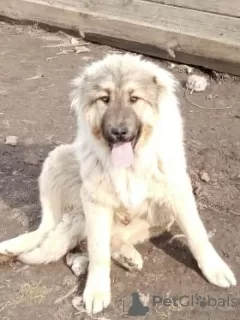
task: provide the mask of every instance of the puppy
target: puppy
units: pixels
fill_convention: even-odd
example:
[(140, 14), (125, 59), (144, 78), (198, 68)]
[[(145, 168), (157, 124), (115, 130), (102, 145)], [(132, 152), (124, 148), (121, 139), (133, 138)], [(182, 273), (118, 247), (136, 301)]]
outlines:
[(186, 237), (190, 249), (205, 277), (212, 283), (223, 288), (237, 284), (233, 273), (217, 253), (210, 242), (207, 233), (199, 216), (187, 171), (183, 140), (183, 126), (175, 91), (177, 83), (173, 76), (165, 70), (139, 56), (125, 54), (123, 55), (110, 55), (86, 68), (82, 74), (74, 80), (75, 89), (72, 95), (72, 106), (76, 111), (78, 126), (76, 138), (72, 144), (60, 146), (50, 153), (44, 164), (39, 181), (40, 197), (42, 209), (42, 222), (37, 230), (0, 243), (0, 254), (17, 256), (19, 260), (28, 263), (46, 263), (59, 259), (84, 238), (87, 238), (89, 259), (88, 276), (83, 298), (87, 312), (96, 313), (108, 306), (111, 300), (110, 279), (110, 257), (133, 265), (139, 270), (143, 263), (141, 256), (133, 246), (137, 243), (142, 242), (164, 230), (174, 220), (178, 223)]

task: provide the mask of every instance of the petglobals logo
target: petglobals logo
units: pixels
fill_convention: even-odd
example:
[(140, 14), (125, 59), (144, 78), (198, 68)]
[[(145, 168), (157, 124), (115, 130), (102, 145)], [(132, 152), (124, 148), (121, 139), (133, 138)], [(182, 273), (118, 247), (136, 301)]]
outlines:
[(162, 313), (163, 309), (176, 310), (188, 310), (197, 309), (201, 310), (214, 309), (224, 309), (228, 310), (231, 309), (240, 310), (240, 297), (233, 297), (232, 295), (228, 295), (224, 297), (218, 297), (210, 295), (201, 295), (197, 294), (193, 295), (171, 296), (166, 296), (154, 294), (155, 295), (141, 293), (137, 291), (130, 294), (127, 294), (119, 300), (121, 309), (124, 316), (144, 316), (149, 313), (150, 314), (155, 314)]
[(186, 307), (195, 307), (193, 306), (199, 307), (206, 308), (204, 307), (221, 308), (235, 308), (240, 307), (240, 297), (231, 297), (233, 296), (229, 295), (226, 297), (215, 297), (210, 295), (206, 295), (206, 296), (195, 294), (197, 295), (185, 295), (177, 297), (162, 297), (157, 295), (153, 295), (152, 298), (152, 306), (155, 307), (179, 307), (177, 306)]

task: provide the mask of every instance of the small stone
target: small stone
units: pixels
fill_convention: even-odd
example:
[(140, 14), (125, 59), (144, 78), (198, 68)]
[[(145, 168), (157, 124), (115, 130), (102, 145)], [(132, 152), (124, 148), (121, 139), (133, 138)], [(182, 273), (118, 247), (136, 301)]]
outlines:
[(210, 183), (210, 178), (207, 172), (202, 172), (200, 176), (201, 180), (208, 183), (209, 181)]
[(72, 306), (77, 310), (80, 312), (85, 312), (84, 304), (83, 302), (83, 298), (81, 296), (77, 296), (73, 298), (72, 301)]
[(202, 188), (200, 184), (201, 183), (195, 182), (194, 186), (193, 187), (193, 192), (196, 197), (199, 196), (202, 190)]
[(18, 137), (16, 136), (7, 136), (5, 140), (5, 144), (13, 146), (16, 146), (18, 142)]
[(206, 99), (211, 100), (213, 99), (213, 95), (211, 94), (210, 94), (206, 96)]
[(178, 71), (182, 73), (183, 72), (187, 73), (188, 74), (192, 74), (194, 69), (191, 67), (187, 65), (178, 65), (177, 70), (178, 68)]
[(175, 63), (171, 63), (170, 61), (169, 66), (170, 67), (168, 68), (173, 69), (177, 66), (176, 65)]
[(90, 49), (85, 46), (76, 46), (74, 50), (76, 54), (90, 52)]
[(37, 154), (31, 153), (29, 154), (28, 154), (25, 156), (24, 163), (32, 165), (38, 165), (41, 160), (39, 156)]
[(86, 61), (88, 61), (92, 59), (91, 57), (87, 56), (83, 56), (82, 58), (81, 56), (81, 60)]
[(79, 44), (79, 40), (73, 37), (72, 36), (70, 43), (71, 41), (71, 44), (75, 46)]
[(86, 272), (88, 264), (88, 258), (83, 256), (81, 257), (79, 257), (79, 259), (74, 261), (74, 262), (72, 266), (72, 270), (74, 274), (78, 277)]
[(209, 100), (212, 100), (218, 97), (218, 95), (214, 95), (210, 94), (205, 97), (205, 98)]
[(209, 239), (213, 238), (214, 234), (215, 236), (216, 230), (217, 229), (214, 229), (208, 233), (208, 235)]
[(205, 77), (194, 74), (190, 75), (189, 75), (187, 80), (186, 87), (191, 90), (191, 93), (195, 91), (197, 92), (204, 91), (206, 88), (208, 84), (207, 79)]
[(24, 141), (25, 145), (33, 145), (34, 144), (34, 140), (32, 138), (28, 138)]
[(187, 74), (191, 74), (192, 73), (194, 69), (193, 68), (186, 65), (185, 66), (185, 67)]

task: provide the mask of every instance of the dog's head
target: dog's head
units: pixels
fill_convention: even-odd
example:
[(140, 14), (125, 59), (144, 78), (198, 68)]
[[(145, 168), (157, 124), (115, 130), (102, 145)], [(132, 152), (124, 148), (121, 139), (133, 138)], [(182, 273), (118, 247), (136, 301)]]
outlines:
[(144, 60), (139, 56), (129, 54), (121, 55), (114, 54), (108, 56), (102, 60), (94, 63), (85, 69), (82, 75), (74, 80), (74, 84), (76, 88), (73, 93), (73, 100), (72, 104), (75, 108), (77, 112), (79, 121), (79, 126), (89, 131), (92, 137), (100, 144), (108, 149), (113, 161), (116, 165), (128, 167), (132, 164), (134, 157), (134, 150), (144, 146), (150, 138), (158, 121), (161, 111), (161, 100), (174, 92), (175, 80), (169, 72), (148, 61)]

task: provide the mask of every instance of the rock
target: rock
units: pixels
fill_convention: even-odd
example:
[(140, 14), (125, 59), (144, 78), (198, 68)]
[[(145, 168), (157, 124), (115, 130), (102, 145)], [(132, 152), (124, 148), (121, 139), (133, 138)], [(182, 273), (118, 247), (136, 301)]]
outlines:
[(34, 144), (34, 140), (32, 138), (28, 138), (24, 141), (25, 145), (29, 145), (27, 146), (32, 145)]
[(13, 146), (16, 146), (18, 142), (18, 137), (16, 136), (7, 136), (5, 140), (5, 144)]
[(187, 74), (191, 74), (192, 73), (194, 69), (191, 67), (187, 65), (184, 65), (185, 69), (187, 73)]
[(170, 61), (169, 66), (170, 67), (168, 68), (173, 69), (177, 66), (176, 65), (175, 63), (171, 63)]
[(85, 312), (84, 304), (83, 299), (81, 296), (75, 296), (72, 300), (72, 306), (77, 310), (80, 312)]
[(72, 254), (71, 253), (66, 256), (66, 262), (69, 267), (71, 267), (72, 270), (74, 274), (78, 277), (81, 275), (86, 273), (89, 261), (87, 256), (83, 254), (84, 255), (78, 254), (80, 253)]
[(196, 197), (198, 197), (200, 194), (202, 190), (202, 188), (200, 184), (201, 183), (195, 182), (194, 186), (193, 187), (193, 192)]
[(186, 87), (191, 90), (191, 93), (195, 91), (197, 92), (204, 91), (206, 88), (208, 84), (207, 79), (205, 77), (194, 74), (190, 75), (189, 75), (187, 80)]
[(191, 67), (187, 65), (179, 65), (177, 68), (179, 72), (184, 72), (188, 74), (192, 74), (194, 69)]
[(33, 153), (30, 153), (26, 155), (24, 161), (24, 163), (32, 165), (38, 165), (41, 160), (41, 159), (37, 154)]
[(79, 40), (73, 37), (72, 36), (70, 43), (71, 41), (71, 44), (75, 46), (79, 44)]
[(74, 50), (76, 54), (90, 52), (90, 49), (85, 46), (76, 46)]
[(205, 97), (205, 98), (209, 100), (214, 100), (212, 99), (218, 98), (218, 95), (214, 95), (210, 94)]
[(202, 172), (200, 176), (201, 180), (208, 183), (209, 181), (210, 183), (210, 178), (207, 172)]
[(208, 235), (209, 239), (213, 238), (214, 234), (215, 236), (216, 230), (217, 229), (214, 229), (208, 233)]

